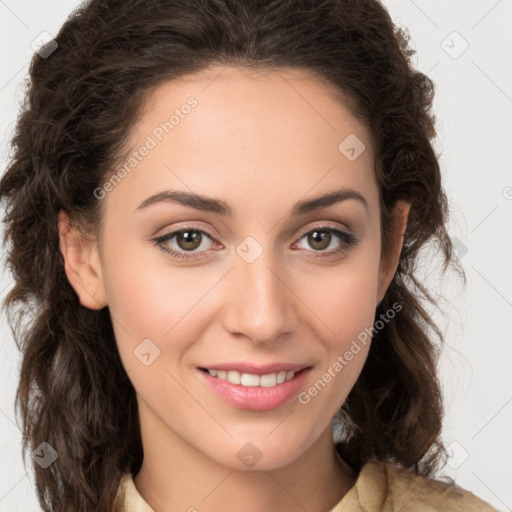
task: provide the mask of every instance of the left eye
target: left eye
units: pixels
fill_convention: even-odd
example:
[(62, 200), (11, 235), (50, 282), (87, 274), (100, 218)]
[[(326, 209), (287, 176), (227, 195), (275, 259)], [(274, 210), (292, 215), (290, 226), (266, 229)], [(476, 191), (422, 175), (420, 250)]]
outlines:
[[(293, 244), (294, 246), (299, 243), (301, 239), (306, 239), (309, 246), (313, 248), (313, 252), (312, 257), (327, 257), (344, 253), (348, 251), (352, 247), (359, 243), (355, 236), (350, 233), (328, 226), (322, 226), (303, 232), (298, 241)], [(330, 246), (334, 241), (334, 247)], [(338, 239), (338, 243), (336, 243), (336, 238)], [(325, 250), (329, 248), (331, 250)]]

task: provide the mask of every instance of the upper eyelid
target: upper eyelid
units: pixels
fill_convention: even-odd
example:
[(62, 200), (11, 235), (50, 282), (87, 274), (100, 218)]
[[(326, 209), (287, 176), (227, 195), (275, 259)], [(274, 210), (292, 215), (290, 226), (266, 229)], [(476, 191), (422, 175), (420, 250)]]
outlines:
[(332, 230), (344, 232), (351, 235), (351, 231), (345, 228), (343, 228), (339, 226), (335, 226), (328, 224), (320, 224), (310, 227), (302, 229), (304, 230), (299, 231), (298, 236), (302, 237), (307, 234), (316, 229), (321, 230)]
[(183, 231), (195, 231), (203, 233), (207, 235), (212, 239), (216, 240), (216, 236), (207, 229), (207, 228), (195, 226), (184, 225), (184, 226), (173, 227), (173, 228), (163, 232), (161, 235), (156, 235), (150, 238), (152, 239), (156, 239), (165, 237), (176, 234)]

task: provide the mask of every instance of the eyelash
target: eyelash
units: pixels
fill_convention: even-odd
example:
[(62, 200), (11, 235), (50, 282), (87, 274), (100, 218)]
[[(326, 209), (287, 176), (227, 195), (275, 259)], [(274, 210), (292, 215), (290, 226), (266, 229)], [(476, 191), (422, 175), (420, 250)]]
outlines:
[[(337, 249), (329, 251), (313, 251), (319, 253), (309, 257), (318, 258), (323, 258), (330, 257), (347, 252), (350, 248), (354, 247), (359, 241), (354, 235), (339, 229), (328, 226), (317, 226), (304, 231), (300, 234), (297, 241), (299, 241), (306, 235), (316, 231), (328, 232), (335, 235), (343, 241), (342, 245)], [(200, 233), (213, 240), (214, 238), (211, 234), (201, 229), (195, 228), (181, 228), (176, 230), (152, 239), (153, 242), (164, 252), (179, 260), (187, 260), (192, 261), (200, 259), (208, 256), (189, 256), (196, 253), (191, 252), (189, 253), (176, 251), (165, 244), (173, 238), (179, 233), (188, 232)]]

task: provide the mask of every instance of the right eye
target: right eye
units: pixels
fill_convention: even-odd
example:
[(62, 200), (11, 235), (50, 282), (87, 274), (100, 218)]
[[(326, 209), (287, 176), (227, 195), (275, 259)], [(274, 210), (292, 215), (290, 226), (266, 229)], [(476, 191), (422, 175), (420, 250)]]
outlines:
[[(183, 260), (203, 258), (204, 255), (199, 256), (199, 254), (204, 254), (209, 247), (204, 247), (205, 243), (208, 239), (211, 243), (213, 240), (210, 234), (203, 230), (195, 228), (182, 228), (178, 229), (152, 239), (163, 251), (175, 258)], [(195, 250), (201, 248), (202, 246), (202, 250)]]

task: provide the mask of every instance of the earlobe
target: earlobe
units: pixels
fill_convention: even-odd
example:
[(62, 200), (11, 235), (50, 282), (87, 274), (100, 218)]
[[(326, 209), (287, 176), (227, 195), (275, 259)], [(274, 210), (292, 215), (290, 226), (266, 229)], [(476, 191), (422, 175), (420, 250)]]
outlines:
[(392, 213), (394, 220), (394, 228), (390, 236), (389, 244), (389, 251), (386, 257), (382, 257), (381, 260), (379, 275), (379, 281), (377, 303), (380, 303), (383, 299), (388, 287), (392, 280), (397, 269), (403, 244), (406, 227), (411, 204), (402, 200), (398, 200), (394, 207)]
[(87, 238), (71, 226), (69, 216), (61, 210), (58, 216), (58, 223), (60, 246), (60, 250), (63, 257), (65, 270), (68, 280), (78, 296), (81, 305), (93, 310), (99, 310), (107, 305), (104, 289), (103, 280), (96, 241)]

